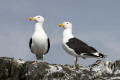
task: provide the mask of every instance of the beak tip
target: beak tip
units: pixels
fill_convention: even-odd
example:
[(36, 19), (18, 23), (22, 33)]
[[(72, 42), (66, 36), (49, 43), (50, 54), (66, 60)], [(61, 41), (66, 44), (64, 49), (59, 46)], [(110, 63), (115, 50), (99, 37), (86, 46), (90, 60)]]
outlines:
[(29, 21), (33, 21), (32, 20), (31, 16), (29, 19), (28, 17)]
[(32, 17), (29, 17), (29, 21), (31, 21), (36, 20)]
[(63, 24), (58, 24), (59, 27), (63, 27)]

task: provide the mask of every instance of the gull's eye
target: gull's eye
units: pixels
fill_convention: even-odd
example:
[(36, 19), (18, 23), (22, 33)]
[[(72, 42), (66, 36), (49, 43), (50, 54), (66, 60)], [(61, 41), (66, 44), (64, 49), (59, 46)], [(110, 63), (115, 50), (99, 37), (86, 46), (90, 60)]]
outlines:
[(67, 22), (66, 24), (68, 24)]
[(39, 18), (41, 17), (36, 17)]

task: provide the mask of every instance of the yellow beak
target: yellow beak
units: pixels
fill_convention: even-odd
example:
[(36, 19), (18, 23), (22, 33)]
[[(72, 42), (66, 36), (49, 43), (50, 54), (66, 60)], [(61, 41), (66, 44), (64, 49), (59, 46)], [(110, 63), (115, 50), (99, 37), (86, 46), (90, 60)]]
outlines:
[(64, 27), (64, 24), (58, 24), (59, 27)]
[(33, 17), (30, 17), (29, 20), (32, 21), (37, 20)]

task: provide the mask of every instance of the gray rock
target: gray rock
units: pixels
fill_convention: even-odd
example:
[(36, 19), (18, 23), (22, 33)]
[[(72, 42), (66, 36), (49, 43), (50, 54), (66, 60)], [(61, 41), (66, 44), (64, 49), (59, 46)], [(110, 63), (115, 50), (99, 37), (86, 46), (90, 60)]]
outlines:
[(118, 60), (112, 63), (113, 62), (98, 60), (93, 64), (89, 66), (85, 67), (84, 67), (77, 65), (77, 70), (72, 70), (68, 69), (73, 66), (70, 65), (63, 65), (55, 64), (51, 64), (44, 62), (40, 62), (36, 64), (31, 64), (34, 62), (30, 61), (26, 61), (26, 62), (23, 60), (22, 59), (16, 60), (13, 58), (4, 57), (0, 57), (0, 80), (120, 80), (120, 60)]

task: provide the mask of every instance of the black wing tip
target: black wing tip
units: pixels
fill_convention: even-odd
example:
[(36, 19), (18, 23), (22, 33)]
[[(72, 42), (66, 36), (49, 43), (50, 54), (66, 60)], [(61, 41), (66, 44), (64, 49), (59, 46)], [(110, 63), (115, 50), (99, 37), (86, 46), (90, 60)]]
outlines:
[(108, 56), (101, 53), (99, 53), (99, 57), (102, 58), (106, 58)]

